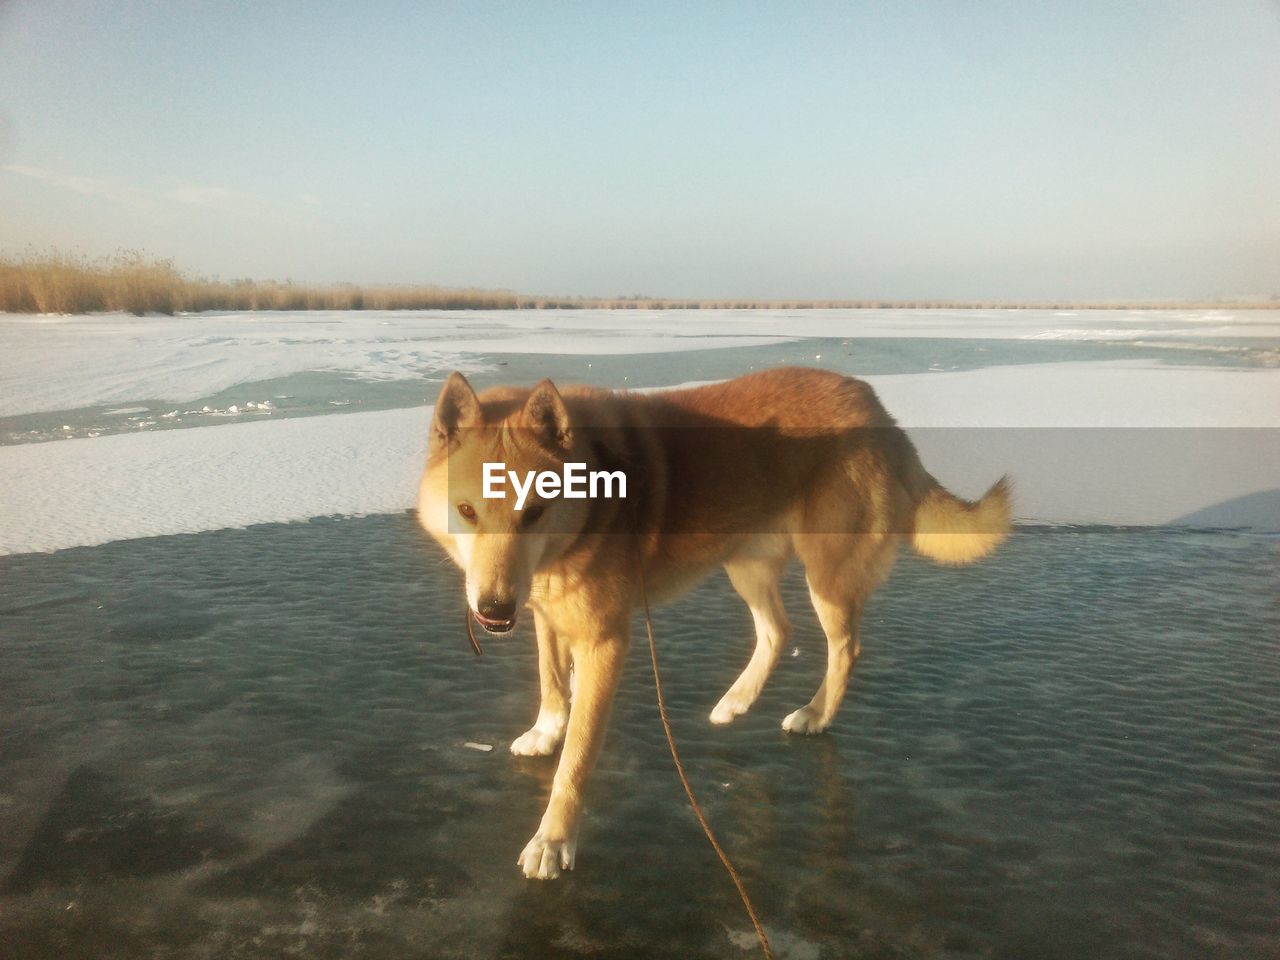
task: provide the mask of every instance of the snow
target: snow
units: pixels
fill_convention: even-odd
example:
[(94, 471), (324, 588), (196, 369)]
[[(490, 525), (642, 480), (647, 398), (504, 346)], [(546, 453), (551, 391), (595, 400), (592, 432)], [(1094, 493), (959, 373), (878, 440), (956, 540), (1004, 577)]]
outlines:
[(1270, 369), (1213, 368), (1163, 365), (1156, 361), (1122, 360), (1000, 366), (962, 372), (867, 376), (898, 423), (910, 427), (1157, 428), (1255, 428), (1280, 426), (1280, 372)]
[(359, 515), (400, 511), (412, 505), (424, 456), (430, 410), (422, 408), (270, 421), (252, 421), (150, 434), (122, 434), (93, 439), (0, 447), (0, 475), (6, 479), (6, 495), (0, 499), (0, 553), (44, 551), (143, 537), (186, 533), (335, 514)]
[(564, 310), (560, 311), (231, 313), (172, 317), (0, 315), (0, 416), (152, 400), (177, 404), (218, 393), (242, 383), (258, 382), (304, 371), (336, 371), (365, 380), (416, 379), (451, 368), (473, 373), (484, 366), (471, 353), (641, 354), (775, 343), (802, 337), (932, 337), (1006, 339), (1088, 340), (1280, 337), (1280, 311), (1093, 311), (1076, 313), (1030, 310), (948, 310), (640, 311)]
[(455, 368), (471, 374), (487, 367), (473, 353), (653, 353), (783, 342), (787, 338), (761, 333), (759, 324), (746, 324), (752, 332), (739, 336), (715, 323), (699, 325), (711, 333), (689, 332), (681, 323), (620, 323), (600, 311), (571, 311), (570, 323), (535, 311), (483, 313), (436, 311), (404, 314), (375, 312), (255, 313), (178, 316), (171, 318), (125, 316), (25, 316), (0, 314), (0, 354), (4, 365), (0, 388), (0, 417), (149, 399), (177, 404), (216, 394), (240, 384), (264, 381), (306, 371), (336, 371), (356, 380), (417, 380)]
[(867, 378), (900, 424), (908, 428), (927, 468), (954, 493), (978, 497), (995, 478), (1007, 472), (1014, 481), (1016, 517), (1050, 523), (1137, 525), (1184, 523), (1280, 531), (1280, 372), (1269, 370), (1164, 366), (1150, 360), (1009, 366), (955, 373), (931, 373)]
[[(1280, 529), (1273, 492), (1280, 473), (1280, 371), (1212, 369), (1119, 361), (1029, 365), (869, 378), (899, 422), (910, 429), (931, 472), (962, 496), (976, 496), (1004, 472), (1014, 477), (1017, 516), (1047, 522), (1141, 524), (1172, 522), (1250, 495), (1241, 522), (1266, 529)], [(412, 507), (423, 460), (431, 407), (229, 423), (190, 429), (0, 447), (0, 472), (7, 489), (0, 501), (0, 553), (47, 551), (119, 540), (319, 517), (397, 512)]]

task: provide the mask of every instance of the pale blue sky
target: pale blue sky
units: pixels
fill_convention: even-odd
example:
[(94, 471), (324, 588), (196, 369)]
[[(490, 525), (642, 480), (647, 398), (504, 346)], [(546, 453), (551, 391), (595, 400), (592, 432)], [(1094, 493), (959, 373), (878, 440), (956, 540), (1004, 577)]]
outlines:
[(0, 250), (53, 245), (95, 255), (130, 246), (173, 258), (185, 271), (230, 276), (494, 286), (549, 294), (789, 297), (1016, 298), (1206, 297), (1280, 292), (1280, 9), (1270, 0), (1195, 2), (663, 3), (336, 3), (0, 0)]

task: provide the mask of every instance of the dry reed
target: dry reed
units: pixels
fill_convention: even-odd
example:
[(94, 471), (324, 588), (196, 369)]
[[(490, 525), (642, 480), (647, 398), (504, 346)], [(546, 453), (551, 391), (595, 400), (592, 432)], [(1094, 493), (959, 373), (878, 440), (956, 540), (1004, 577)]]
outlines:
[(130, 249), (96, 260), (55, 250), (44, 252), (29, 249), (19, 256), (0, 256), (0, 312), (29, 313), (87, 313), (122, 311), (138, 315), (209, 311), (402, 310), (609, 309), (613, 310), (732, 309), (1002, 309), (1011, 308), (1050, 309), (1277, 308), (1278, 299), (1234, 302), (1119, 301), (1099, 302), (1053, 301), (1029, 302), (859, 299), (829, 300), (678, 299), (643, 296), (608, 298), (529, 296), (508, 291), (414, 285), (359, 286), (350, 284), (308, 285), (285, 281), (239, 279), (230, 281), (188, 277), (177, 270), (172, 260), (155, 258)]
[(510, 292), (423, 286), (304, 285), (286, 281), (240, 279), (228, 281), (183, 276), (170, 260), (152, 258), (135, 251), (124, 251), (98, 261), (57, 251), (29, 251), (17, 257), (0, 257), (0, 311), (27, 313), (91, 313), (120, 310), (138, 315), (209, 311), (311, 310), (512, 309), (521, 306), (521, 298)]

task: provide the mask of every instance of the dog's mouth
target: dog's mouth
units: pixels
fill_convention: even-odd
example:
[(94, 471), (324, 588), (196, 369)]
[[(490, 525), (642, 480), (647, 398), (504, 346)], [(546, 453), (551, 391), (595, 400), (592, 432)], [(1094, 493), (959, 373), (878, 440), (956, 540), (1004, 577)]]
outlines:
[(498, 620), (487, 618), (472, 609), (471, 614), (477, 623), (487, 632), (491, 634), (504, 634), (512, 630), (516, 622), (514, 618), (503, 620)]

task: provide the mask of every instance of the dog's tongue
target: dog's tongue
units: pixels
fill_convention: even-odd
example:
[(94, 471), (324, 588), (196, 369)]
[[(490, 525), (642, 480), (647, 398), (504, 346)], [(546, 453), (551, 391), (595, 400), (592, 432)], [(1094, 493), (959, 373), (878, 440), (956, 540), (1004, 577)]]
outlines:
[(486, 631), (492, 634), (504, 634), (511, 631), (514, 627), (515, 619), (507, 620), (493, 620), (477, 615), (476, 619)]

